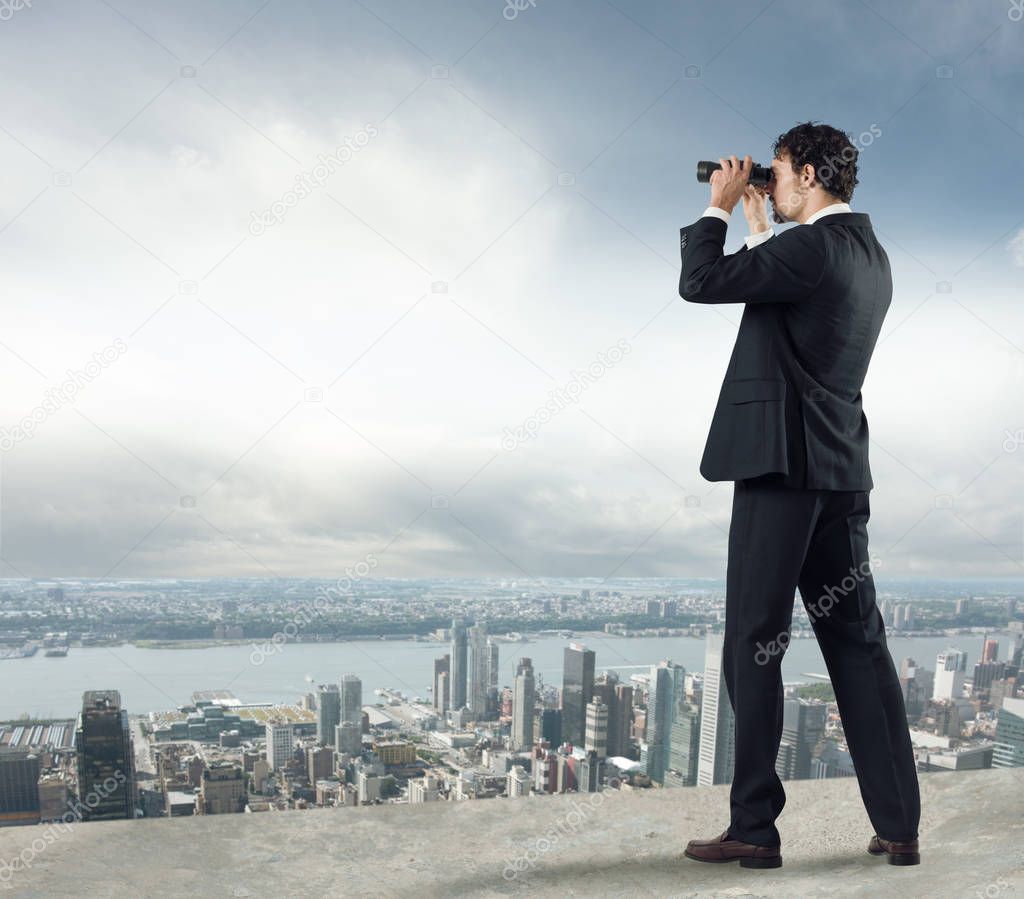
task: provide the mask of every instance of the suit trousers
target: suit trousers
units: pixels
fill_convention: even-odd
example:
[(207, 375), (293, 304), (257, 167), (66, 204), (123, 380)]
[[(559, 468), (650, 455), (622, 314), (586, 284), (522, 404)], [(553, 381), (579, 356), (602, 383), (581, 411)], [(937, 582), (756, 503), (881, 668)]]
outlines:
[(785, 804), (785, 792), (775, 767), (783, 730), (782, 657), (788, 642), (797, 587), (806, 608), (831, 681), (867, 815), (879, 837), (897, 841), (917, 839), (920, 814), (919, 786), (902, 691), (886, 641), (884, 624), (876, 603), (868, 551), (867, 523), (870, 513), (868, 492), (785, 487), (774, 474), (735, 482), (728, 548), (725, 639), (723, 645), (723, 673), (735, 717), (735, 765), (730, 797), (730, 838), (772, 847), (781, 843), (775, 821)]

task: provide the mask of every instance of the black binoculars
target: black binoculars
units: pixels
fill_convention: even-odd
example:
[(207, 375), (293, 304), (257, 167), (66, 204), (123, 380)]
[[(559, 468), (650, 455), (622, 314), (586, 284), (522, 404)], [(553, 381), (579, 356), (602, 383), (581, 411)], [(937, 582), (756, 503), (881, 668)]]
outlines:
[[(772, 180), (773, 174), (772, 169), (752, 163), (749, 183), (754, 185), (765, 186)], [(697, 181), (704, 183), (710, 182), (712, 172), (722, 168), (721, 163), (704, 160), (697, 163)], [(743, 160), (739, 160), (739, 166), (743, 167)]]

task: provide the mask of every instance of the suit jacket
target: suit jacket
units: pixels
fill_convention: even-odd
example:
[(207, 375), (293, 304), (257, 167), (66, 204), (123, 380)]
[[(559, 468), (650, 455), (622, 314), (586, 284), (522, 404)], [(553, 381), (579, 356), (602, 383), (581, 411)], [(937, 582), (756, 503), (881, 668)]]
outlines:
[(861, 388), (893, 292), (889, 258), (876, 238), (868, 214), (839, 212), (823, 216), (810, 225), (797, 225), (754, 247), (723, 256), (727, 222), (709, 215), (680, 230), (681, 261), (680, 296), (694, 303), (745, 303), (740, 327), (720, 392), (700, 466), (700, 473), (709, 481), (738, 480), (775, 472), (785, 486), (840, 490), (870, 490), (873, 486), (868, 457), (869, 426), (862, 408)]

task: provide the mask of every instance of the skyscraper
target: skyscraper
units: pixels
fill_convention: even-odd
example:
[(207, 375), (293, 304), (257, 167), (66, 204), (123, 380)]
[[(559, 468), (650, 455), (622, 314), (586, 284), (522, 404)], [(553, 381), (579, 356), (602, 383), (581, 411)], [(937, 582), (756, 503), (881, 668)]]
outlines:
[(268, 722), (265, 729), (267, 762), (272, 771), (280, 770), (294, 756), (294, 730), (291, 724), (280, 722)]
[(335, 732), (335, 745), (337, 751), (358, 757), (362, 750), (363, 715), (362, 710), (362, 686), (360, 678), (353, 674), (343, 674), (339, 682), (340, 704), (340, 720)]
[(634, 689), (631, 684), (616, 684), (614, 688), (615, 700), (609, 715), (609, 746), (608, 751), (610, 756), (630, 756), (633, 715), (633, 705)]
[(586, 705), (593, 697), (595, 662), (595, 652), (578, 643), (574, 642), (564, 649), (562, 703), (562, 741), (582, 746), (585, 739)]
[(499, 644), (488, 636), (485, 652), (487, 672), (486, 701), (486, 707), (485, 720), (498, 720), (500, 701), (498, 686), (500, 667)]
[(655, 783), (663, 783), (670, 746), (670, 729), (672, 724), (675, 701), (674, 672), (671, 663), (663, 662), (651, 668), (646, 721), (647, 739), (647, 774)]
[(700, 755), (698, 766), (698, 785), (732, 783), (735, 758), (735, 718), (725, 682), (722, 666), (723, 635), (709, 633), (707, 637), (701, 718)]
[(317, 738), (323, 745), (334, 745), (335, 739), (335, 730), (341, 719), (341, 701), (339, 688), (337, 684), (319, 685), (317, 699)]
[(608, 713), (608, 707), (599, 696), (595, 696), (593, 700), (587, 704), (586, 717), (585, 742), (584, 747), (588, 753), (593, 753), (597, 759), (603, 759), (607, 757)]
[(362, 723), (350, 722), (341, 722), (336, 729), (335, 745), (338, 752), (354, 756), (360, 755), (362, 748)]
[(608, 716), (606, 750), (607, 756), (615, 756), (624, 754), (617, 749), (618, 726), (617, 721), (618, 703), (616, 688), (619, 684), (618, 676), (613, 672), (606, 672), (596, 678), (592, 693), (594, 697), (599, 697), (606, 707)]
[(1024, 699), (1005, 698), (998, 712), (992, 761), (992, 768), (1024, 767)]
[(490, 683), (491, 660), (487, 634), (486, 623), (478, 622), (468, 630), (468, 694), (466, 703), (476, 720), (486, 720), (488, 709), (488, 690)]
[(450, 665), (451, 655), (450, 653), (434, 660), (433, 705), (435, 711), (442, 715), (448, 710), (449, 706), (448, 684), (450, 676)]
[(809, 779), (812, 775), (812, 752), (824, 734), (827, 715), (827, 703), (817, 700), (793, 698), (784, 701), (783, 728), (779, 753), (776, 760), (776, 771), (781, 780)]
[(535, 681), (531, 658), (521, 658), (517, 665), (513, 688), (513, 708), (511, 738), (511, 743), (513, 751), (522, 751), (531, 749), (534, 743)]
[(936, 660), (936, 669), (934, 683), (934, 699), (950, 699), (961, 698), (962, 690), (966, 676), (967, 653), (958, 649), (950, 648), (938, 653)]
[[(672, 724), (668, 768), (673, 773), (673, 783), (679, 786), (694, 786), (697, 782), (700, 742), (700, 707), (694, 703), (684, 702), (681, 708), (677, 707), (676, 719)], [(666, 783), (670, 780), (667, 774)]]
[(362, 727), (362, 686), (360, 678), (353, 674), (343, 674), (339, 682), (340, 704), (340, 723), (348, 722), (357, 723)]
[(40, 773), (40, 758), (38, 754), (25, 750), (5, 746), (0, 748), (0, 826), (38, 823), (41, 817), (39, 785)]
[(76, 730), (76, 744), (79, 798), (83, 820), (101, 820), (135, 818), (135, 786), (134, 758), (127, 711), (122, 708), (119, 692), (115, 690), (85, 691)]
[(450, 666), (449, 683), (449, 708), (453, 711), (457, 711), (467, 704), (467, 664), (468, 648), (465, 622), (457, 619), (453, 619), (451, 630)]

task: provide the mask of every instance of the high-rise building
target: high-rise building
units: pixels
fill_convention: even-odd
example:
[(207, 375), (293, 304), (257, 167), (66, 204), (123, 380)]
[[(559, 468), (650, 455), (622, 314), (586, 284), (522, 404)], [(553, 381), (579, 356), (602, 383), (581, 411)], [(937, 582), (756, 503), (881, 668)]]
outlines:
[(511, 736), (511, 746), (514, 751), (525, 751), (532, 748), (534, 740), (535, 681), (531, 658), (521, 658), (517, 665), (516, 672), (513, 683), (513, 706)]
[(671, 748), (671, 730), (681, 704), (685, 703), (685, 667), (666, 660), (651, 669), (649, 695), (646, 720), (647, 740), (647, 773), (656, 783), (664, 783), (664, 775), (669, 763)]
[(486, 692), (486, 720), (498, 720), (500, 707), (500, 699), (498, 686), (500, 667), (499, 643), (488, 637), (485, 651), (488, 676)]
[(341, 719), (341, 698), (338, 685), (334, 684), (319, 685), (317, 696), (317, 740), (325, 745), (333, 745), (335, 738), (335, 730)]
[(984, 639), (983, 644), (983, 648), (981, 662), (994, 662), (998, 660), (999, 643), (999, 639)]
[(449, 653), (434, 661), (433, 703), (434, 709), (442, 717), (449, 707), (449, 697), (447, 689), (450, 676), (450, 668), (451, 654)]
[(972, 698), (988, 700), (992, 684), (996, 681), (1004, 679), (1008, 675), (1006, 663), (994, 660), (978, 662), (974, 667), (971, 689)]
[(362, 727), (362, 684), (360, 678), (353, 674), (343, 674), (339, 682), (340, 704), (340, 723), (351, 722), (357, 723)]
[(956, 648), (950, 648), (938, 653), (936, 660), (936, 669), (934, 683), (934, 699), (961, 699), (966, 673), (967, 653)]
[(306, 746), (306, 766), (307, 778), (310, 784), (315, 786), (317, 782), (328, 778), (333, 774), (334, 762), (334, 753), (330, 745), (318, 747)]
[(362, 749), (362, 724), (354, 722), (342, 722), (336, 729), (335, 745), (338, 752), (354, 756), (360, 756)]
[(516, 798), (529, 795), (530, 790), (531, 776), (522, 765), (513, 765), (506, 776), (506, 793), (509, 798)]
[(812, 775), (812, 753), (824, 733), (827, 716), (827, 703), (817, 700), (809, 700), (801, 698), (792, 698), (784, 701), (782, 737), (775, 767), (781, 780), (809, 779)]
[(204, 769), (196, 809), (198, 814), (215, 814), (240, 813), (245, 810), (246, 801), (245, 776), (240, 766), (225, 763), (220, 763)]
[(39, 793), (40, 765), (39, 755), (28, 750), (0, 746), (0, 826), (38, 823), (41, 818)]
[(283, 768), (294, 756), (294, 730), (292, 725), (284, 722), (267, 722), (266, 727), (266, 749), (268, 765), (272, 771), (277, 771)]
[(574, 788), (580, 792), (599, 792), (601, 783), (604, 765), (604, 759), (600, 757), (595, 750), (587, 750), (582, 756), (574, 759)]
[(735, 719), (722, 668), (723, 635), (709, 633), (707, 637), (701, 715), (700, 755), (698, 766), (698, 785), (732, 783), (735, 759)]
[(134, 758), (127, 711), (121, 707), (121, 698), (117, 690), (85, 691), (76, 730), (76, 744), (79, 798), (83, 820), (101, 820), (135, 818), (135, 783)]
[(646, 752), (647, 774), (655, 783), (663, 783), (670, 744), (670, 732), (674, 702), (673, 677), (671, 670), (663, 663), (651, 668), (646, 721)]
[(467, 680), (468, 644), (465, 622), (457, 619), (452, 619), (451, 634), (449, 688), (449, 710), (457, 711), (467, 704)]
[(1024, 767), (1024, 699), (1005, 698), (997, 714), (997, 719), (992, 761), (992, 767), (997, 768)]
[(609, 716), (609, 743), (608, 752), (610, 756), (631, 757), (631, 732), (632, 726), (634, 689), (631, 684), (616, 684), (614, 689), (615, 701)]
[(562, 713), (562, 741), (582, 746), (584, 741), (586, 720), (586, 705), (593, 697), (595, 665), (595, 652), (578, 643), (574, 642), (564, 649), (563, 685), (561, 701)]
[(607, 757), (608, 707), (602, 700), (598, 694), (587, 705), (584, 749), (589, 753), (594, 753), (597, 759), (603, 759)]
[(697, 779), (700, 745), (700, 706), (694, 703), (684, 702), (682, 707), (677, 709), (676, 720), (672, 724), (668, 768), (666, 775), (666, 785), (670, 780), (678, 786), (695, 786)]
[[(479, 622), (468, 630), (468, 688), (467, 705), (476, 720), (489, 720), (496, 707), (496, 686), (498, 669), (498, 656), (497, 645), (488, 637), (485, 623)], [(492, 695), (492, 685), (495, 689)]]
[(562, 722), (563, 714), (561, 709), (545, 708), (540, 711), (539, 718), (539, 739), (554, 747), (562, 744)]

